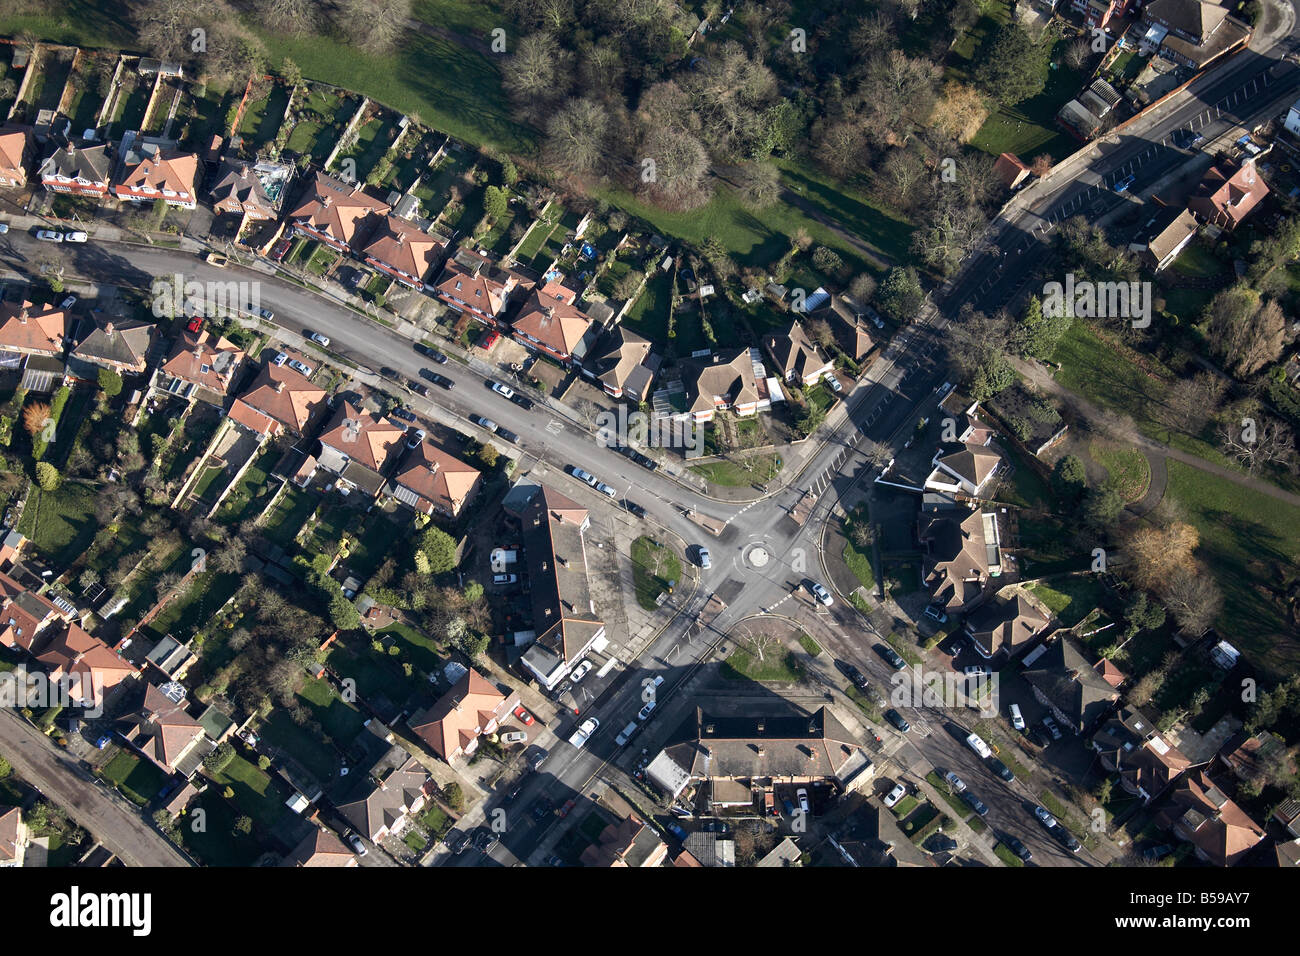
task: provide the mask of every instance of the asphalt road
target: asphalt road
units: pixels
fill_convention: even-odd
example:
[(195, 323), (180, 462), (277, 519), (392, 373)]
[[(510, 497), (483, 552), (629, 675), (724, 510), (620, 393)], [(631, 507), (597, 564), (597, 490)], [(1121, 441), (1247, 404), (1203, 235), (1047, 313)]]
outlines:
[(5, 708), (0, 714), (0, 751), (23, 779), (36, 787), (81, 826), (91, 833), (129, 866), (158, 867), (186, 867), (192, 864), (143, 819), (135, 808), (126, 806), (111, 790), (99, 783), (41, 733), (12, 711)]

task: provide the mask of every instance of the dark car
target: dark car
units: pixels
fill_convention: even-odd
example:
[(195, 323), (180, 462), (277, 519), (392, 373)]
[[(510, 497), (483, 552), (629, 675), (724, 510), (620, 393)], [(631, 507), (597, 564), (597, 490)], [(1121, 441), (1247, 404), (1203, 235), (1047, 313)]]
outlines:
[(637, 464), (653, 472), (658, 467), (658, 463), (642, 453), (634, 453), (632, 460)]
[(380, 376), (391, 379), (396, 379), (399, 377), (399, 373), (393, 368), (386, 366), (382, 366), (379, 370)]
[(416, 422), (416, 415), (408, 409), (401, 407), (396, 407), (390, 413), (390, 417), (405, 422)]
[(509, 398), (513, 403), (526, 410), (534, 409), (535, 403), (526, 397), (516, 392)]
[(857, 667), (849, 662), (837, 659), (834, 664), (854, 686), (860, 690), (865, 690), (868, 685), (867, 679)]
[(1013, 836), (1008, 835), (1004, 837), (1003, 842), (1018, 858), (1025, 862), (1029, 862), (1032, 858), (1032, 853), (1026, 845), (1020, 840)]
[(426, 379), (443, 388), (450, 389), (454, 386), (454, 382), (429, 369), (421, 369), (419, 373), (421, 377)]
[(520, 444), (520, 436), (516, 433), (505, 428), (498, 426), (496, 433), (497, 436), (511, 443), (516, 444)]
[(530, 814), (535, 822), (540, 822), (553, 812), (554, 806), (550, 800), (546, 798), (541, 798), (534, 804)]
[(414, 382), (412, 382), (408, 385), (411, 391), (423, 397), (428, 398), (430, 394), (428, 387), (422, 384)]
[(905, 660), (892, 648), (885, 644), (877, 643), (873, 649), (887, 662), (896, 670), (901, 670), (905, 669), (907, 665)]
[(1058, 824), (1054, 829), (1054, 834), (1057, 838), (1068, 851), (1072, 853), (1078, 853), (1081, 848), (1079, 841), (1062, 825)]
[(988, 807), (984, 804), (968, 789), (961, 792), (960, 798), (974, 810), (976, 814), (982, 817), (988, 814)]
[(910, 731), (910, 725), (896, 710), (891, 708), (884, 713), (886, 720), (898, 730), (901, 732), (906, 733)]
[(1005, 764), (995, 757), (990, 757), (987, 761), (989, 768), (1000, 778), (1009, 783), (1015, 780), (1014, 774), (1011, 771)]
[(463, 851), (469, 843), (470, 839), (469, 835), (461, 830), (451, 829), (447, 833), (443, 841), (449, 850), (457, 854)]
[(624, 499), (624, 505), (627, 511), (639, 518), (645, 518), (647, 514), (646, 509), (637, 503)]
[(1160, 844), (1146, 848), (1142, 852), (1142, 857), (1147, 860), (1154, 861), (1160, 860), (1174, 851), (1174, 847), (1169, 844)]
[(497, 834), (490, 827), (481, 826), (475, 829), (473, 841), (475, 848), (485, 853), (489, 851), (498, 841)]
[(415, 343), (413, 347), (415, 351), (432, 359), (439, 364), (445, 364), (447, 361), (447, 356), (438, 350), (426, 345), (422, 343)]

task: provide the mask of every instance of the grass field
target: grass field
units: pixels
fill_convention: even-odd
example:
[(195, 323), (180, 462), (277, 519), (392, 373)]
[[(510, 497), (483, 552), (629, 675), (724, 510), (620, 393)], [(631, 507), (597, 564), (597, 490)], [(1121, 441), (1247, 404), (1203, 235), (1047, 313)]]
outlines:
[(682, 582), (682, 572), (680, 560), (673, 550), (663, 546), (654, 544), (650, 538), (643, 536), (634, 541), (631, 548), (634, 582), (638, 604), (645, 610), (657, 609), (656, 598), (668, 588), (670, 581)]
[(731, 487), (742, 487), (771, 480), (781, 470), (782, 462), (778, 456), (769, 452), (745, 456), (745, 461), (750, 467), (743, 466), (738, 462), (725, 460), (689, 466), (689, 470), (697, 474), (716, 485)]
[(65, 565), (88, 546), (97, 529), (93, 514), (94, 496), (91, 489), (81, 484), (65, 483), (53, 492), (42, 492), (34, 484), (19, 523), (19, 530), (30, 539), (38, 552), (60, 566)]
[(1028, 590), (1041, 600), (1057, 617), (1063, 626), (1071, 628), (1097, 607), (1103, 592), (1100, 582), (1093, 576), (1081, 575), (1054, 579), (1050, 583), (1040, 582), (1029, 585)]
[(163, 773), (149, 761), (127, 750), (121, 750), (103, 769), (104, 777), (115, 785), (121, 793), (139, 806), (146, 806), (160, 791), (165, 781)]
[(790, 683), (800, 680), (804, 674), (802, 668), (791, 652), (783, 648), (774, 648), (766, 652), (764, 660), (760, 661), (749, 651), (741, 649), (736, 650), (724, 661), (721, 672), (723, 677), (729, 680), (749, 680), (760, 682)]
[(1106, 469), (1108, 476), (1107, 480), (1120, 492), (1126, 502), (1139, 501), (1146, 493), (1150, 483), (1150, 468), (1145, 456), (1136, 448), (1097, 443), (1093, 443), (1089, 449), (1089, 453), (1094, 460)]

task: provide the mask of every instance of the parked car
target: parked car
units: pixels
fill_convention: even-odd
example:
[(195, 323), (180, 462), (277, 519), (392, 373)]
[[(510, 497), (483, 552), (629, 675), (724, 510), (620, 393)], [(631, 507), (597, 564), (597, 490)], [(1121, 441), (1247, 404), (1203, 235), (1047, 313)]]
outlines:
[(991, 676), (992, 672), (990, 668), (984, 665), (975, 664), (977, 665), (969, 665), (963, 668), (963, 672), (966, 678), (982, 677), (986, 678)]
[(454, 381), (430, 370), (422, 369), (420, 375), (440, 387), (449, 390), (454, 387)]
[(617, 746), (621, 747), (626, 745), (639, 728), (639, 724), (634, 721), (627, 724), (623, 729), (616, 737), (615, 741)]
[(838, 394), (843, 392), (843, 386), (837, 377), (832, 373), (828, 373), (824, 378), (825, 383), (831, 390), (833, 392)]
[(276, 352), (271, 360), (273, 364), (277, 366), (277, 367), (284, 366), (288, 360), (288, 356), (283, 352)]
[(1063, 735), (1060, 727), (1050, 714), (1043, 716), (1042, 723), (1049, 733), (1054, 741), (1061, 740)]
[(224, 268), (229, 264), (229, 259), (226, 255), (212, 251), (210, 251), (203, 256), (205, 262), (218, 268)]
[(905, 660), (892, 648), (885, 644), (881, 643), (876, 643), (873, 648), (879, 656), (880, 656), (896, 670), (901, 670), (905, 669), (907, 665)]
[(499, 573), (493, 575), (493, 585), (510, 585), (518, 582), (518, 575), (510, 573)]
[(0, 235), (7, 234), (9, 230), (9, 225), (6, 223), (0, 221)]
[(1034, 815), (1040, 824), (1047, 830), (1051, 830), (1057, 826), (1057, 822), (1055, 818), (1046, 808), (1036, 805), (1033, 810)]
[(423, 429), (416, 429), (409, 437), (407, 443), (407, 448), (411, 450), (416, 450), (427, 437), (427, 432)]
[(197, 334), (201, 331), (203, 324), (203, 318), (199, 316), (194, 316), (189, 321), (186, 327), (188, 332)]
[(570, 474), (577, 479), (592, 485), (594, 485), (596, 479), (589, 473), (583, 469), (576, 466), (570, 466)]
[(76, 295), (68, 295), (60, 304), (60, 309), (66, 311), (72, 309), (78, 300)]
[(940, 608), (932, 604), (925, 607), (924, 614), (939, 624), (947, 623), (948, 618), (947, 614)]
[(1026, 845), (1020, 840), (1014, 836), (1006, 835), (1002, 841), (1018, 858), (1025, 862), (1029, 862), (1032, 858), (1032, 853)]
[(853, 664), (844, 660), (835, 659), (835, 665), (854, 686), (860, 690), (864, 690), (868, 685), (867, 680), (861, 671)]
[(648, 720), (653, 713), (657, 705), (657, 701), (651, 700), (646, 703), (640, 710), (637, 715), (639, 720), (644, 721)]
[(331, 341), (329, 337), (318, 332), (312, 331), (309, 335), (310, 340), (323, 347), (328, 348)]
[(1009, 707), (1009, 711), (1012, 725), (1015, 730), (1023, 732), (1026, 728), (1026, 724), (1022, 715), (1018, 704), (1012, 703)]
[(463, 831), (453, 828), (447, 832), (442, 841), (452, 853), (458, 854), (464, 850), (470, 841), (469, 835)]
[(82, 231), (73, 231), (65, 234), (64, 239), (65, 242), (80, 243), (84, 243), (88, 241), (88, 234)]
[(403, 407), (396, 407), (390, 413), (390, 417), (398, 420), (410, 423), (416, 421), (416, 417), (414, 413)]
[(950, 785), (954, 793), (960, 794), (967, 789), (966, 785), (958, 775), (953, 771), (948, 771), (944, 776), (945, 781)]
[(291, 246), (291, 239), (282, 239), (274, 246), (271, 252), (270, 257), (273, 261), (280, 262), (288, 251)]
[[(549, 751), (539, 747), (530, 760), (530, 766), (533, 771), (539, 770), (543, 766), (549, 755)], [(527, 724), (532, 724), (532, 719), (530, 714), (525, 722)], [(524, 709), (520, 706), (519, 710)], [(518, 710), (515, 715), (518, 716)]]
[(897, 710), (891, 708), (885, 712), (884, 716), (888, 722), (901, 732), (906, 733), (910, 731), (910, 725)]
[(1169, 844), (1159, 844), (1144, 849), (1141, 854), (1144, 859), (1151, 861), (1157, 861), (1167, 856), (1174, 851), (1174, 847)]
[(498, 427), (495, 422), (483, 416), (475, 414), (468, 415), (470, 421), (490, 432), (496, 433)]
[(474, 847), (481, 852), (486, 853), (492, 849), (498, 841), (497, 835), (491, 828), (484, 826), (479, 826), (475, 831), (473, 841)]
[(629, 500), (625, 499), (623, 505), (628, 512), (639, 518), (644, 518), (648, 515), (645, 508), (638, 504)]
[(288, 360), (288, 366), (306, 377), (310, 377), (314, 371), (312, 367), (304, 363), (297, 360)]
[(960, 793), (961, 799), (969, 805), (975, 812), (978, 816), (983, 817), (987, 815), (989, 811), (987, 806), (980, 801), (970, 790), (965, 790)]
[(987, 763), (992, 772), (1004, 781), (1009, 783), (1014, 782), (1015, 778), (1011, 770), (1000, 760), (995, 757), (988, 759)]
[(1054, 834), (1066, 849), (1071, 853), (1077, 853), (1081, 850), (1081, 845), (1077, 838), (1064, 827), (1059, 825), (1055, 829)]
[(555, 809), (553, 804), (549, 799), (542, 797), (534, 804), (530, 814), (535, 822), (540, 822), (546, 818)]
[(411, 382), (408, 387), (409, 387), (411, 391), (425, 398), (429, 397), (430, 393), (427, 387), (419, 383)]
[(589, 672), (593, 669), (593, 665), (590, 660), (584, 659), (574, 667), (569, 676), (569, 680), (575, 684), (581, 682)]
[(531, 726), (534, 722), (534, 718), (525, 708), (522, 704), (514, 708), (513, 715), (527, 726)]
[(484, 335), (478, 345), (485, 351), (490, 351), (493, 346), (497, 343), (500, 337), (499, 333), (495, 331), (487, 331), (486, 335)]
[(513, 744), (525, 742), (527, 739), (527, 734), (522, 731), (510, 731), (502, 734), (502, 741), (507, 744)]
[(508, 442), (515, 444), (520, 444), (520, 435), (502, 427), (498, 426), (496, 433), (499, 437)]
[(367, 855), (368, 851), (359, 834), (349, 831), (346, 837), (347, 841), (359, 858)]
[(1134, 183), (1136, 178), (1134, 174), (1130, 174), (1114, 184), (1113, 188), (1116, 193), (1125, 193)]
[(799, 805), (800, 810), (806, 814), (810, 812), (810, 805), (808, 797), (808, 791), (801, 787), (796, 791), (796, 795)]
[(992, 751), (984, 740), (975, 733), (970, 733), (965, 739), (968, 746), (981, 757), (987, 759), (992, 757)]
[(52, 230), (38, 230), (35, 234), (36, 238), (41, 241), (60, 243), (64, 241), (64, 233)]
[(415, 351), (432, 359), (440, 364), (444, 364), (447, 360), (446, 355), (436, 349), (422, 343), (414, 343), (413, 347)]
[(513, 397), (515, 393), (513, 389), (499, 382), (489, 380), (486, 384), (491, 390), (508, 399)]
[(516, 405), (526, 410), (531, 410), (535, 407), (535, 403), (522, 394), (516, 393), (509, 399)]
[(594, 486), (596, 490), (610, 498), (614, 498), (618, 495), (616, 489), (609, 485), (603, 482), (597, 481)]
[(697, 550), (699, 565), (702, 569), (711, 569), (711, 559), (708, 549), (700, 545)]
[(379, 376), (386, 378), (396, 380), (399, 378), (399, 373), (393, 368), (386, 366), (381, 366), (379, 370)]
[(888, 792), (883, 801), (886, 808), (893, 808), (906, 795), (907, 791), (904, 784), (898, 783)]
[(813, 594), (822, 605), (829, 607), (833, 605), (833, 598), (827, 589), (819, 583), (813, 582), (811, 585), (811, 590)]

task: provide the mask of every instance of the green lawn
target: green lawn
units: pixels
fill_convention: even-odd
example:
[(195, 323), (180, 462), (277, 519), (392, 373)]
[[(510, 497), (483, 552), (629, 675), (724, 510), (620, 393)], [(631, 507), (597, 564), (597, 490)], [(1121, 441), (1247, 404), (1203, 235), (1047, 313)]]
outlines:
[(869, 517), (863, 506), (859, 506), (844, 523), (845, 543), (842, 555), (850, 570), (869, 593), (874, 587), (874, 575), (871, 563), (871, 547), (859, 548), (848, 535), (853, 523), (859, 521), (868, 521)]
[(1093, 459), (1107, 470), (1108, 476), (1107, 480), (1120, 492), (1126, 502), (1139, 501), (1147, 492), (1150, 482), (1150, 468), (1145, 456), (1135, 448), (1103, 445), (1094, 442), (1089, 449), (1089, 453)]
[(759, 661), (756, 655), (747, 650), (737, 649), (729, 655), (723, 664), (721, 672), (725, 680), (747, 680), (763, 682), (791, 683), (802, 679), (803, 669), (792, 653), (785, 649), (777, 646), (766, 650), (764, 660)]
[(290, 486), (281, 497), (263, 525), (264, 532), (271, 541), (284, 547), (291, 544), (304, 523), (314, 510), (317, 504), (316, 496), (300, 489)]
[(1103, 593), (1103, 587), (1094, 575), (1077, 575), (1053, 579), (1050, 584), (1041, 582), (1029, 585), (1028, 590), (1043, 602), (1057, 617), (1064, 627), (1072, 627), (1097, 607)]
[(446, 663), (447, 658), (439, 652), (436, 642), (422, 631), (399, 622), (395, 622), (377, 632), (378, 635), (393, 635), (394, 639), (403, 649), (402, 660), (408, 660), (416, 667), (426, 673), (435, 673)]
[(43, 492), (33, 485), (17, 529), (29, 538), (38, 552), (60, 566), (65, 565), (88, 547), (97, 529), (94, 517), (94, 494), (87, 486), (74, 483), (65, 483), (53, 492)]
[(634, 541), (631, 548), (634, 582), (638, 603), (643, 609), (652, 611), (657, 608), (656, 599), (663, 592), (667, 590), (671, 582), (682, 583), (682, 571), (680, 559), (671, 548), (654, 544), (650, 538), (643, 536)]
[(784, 464), (778, 455), (770, 453), (761, 453), (745, 456), (744, 461), (753, 467), (747, 467), (735, 461), (725, 460), (689, 466), (689, 470), (718, 485), (732, 487), (743, 487), (768, 481), (775, 477)]
[(165, 776), (160, 769), (147, 760), (124, 748), (103, 767), (103, 776), (116, 786), (119, 791), (134, 803), (140, 806), (145, 806), (159, 793), (165, 782)]
[[(249, 867), (263, 854), (263, 849), (253, 837), (235, 831), (236, 812), (221, 796), (221, 788), (210, 786), (199, 798), (195, 807), (178, 821), (185, 847), (207, 865), (217, 867)], [(199, 808), (204, 810), (200, 830), (200, 819), (193, 811)]]
[(237, 754), (227, 767), (220, 773), (210, 774), (211, 779), (219, 790), (229, 786), (234, 792), (233, 799), (237, 806), (258, 825), (267, 829), (273, 829), (286, 815), (292, 813), (285, 804), (292, 794), (286, 786)]
[(810, 656), (817, 657), (822, 653), (822, 648), (812, 637), (805, 633), (801, 632), (798, 639), (801, 646)]

